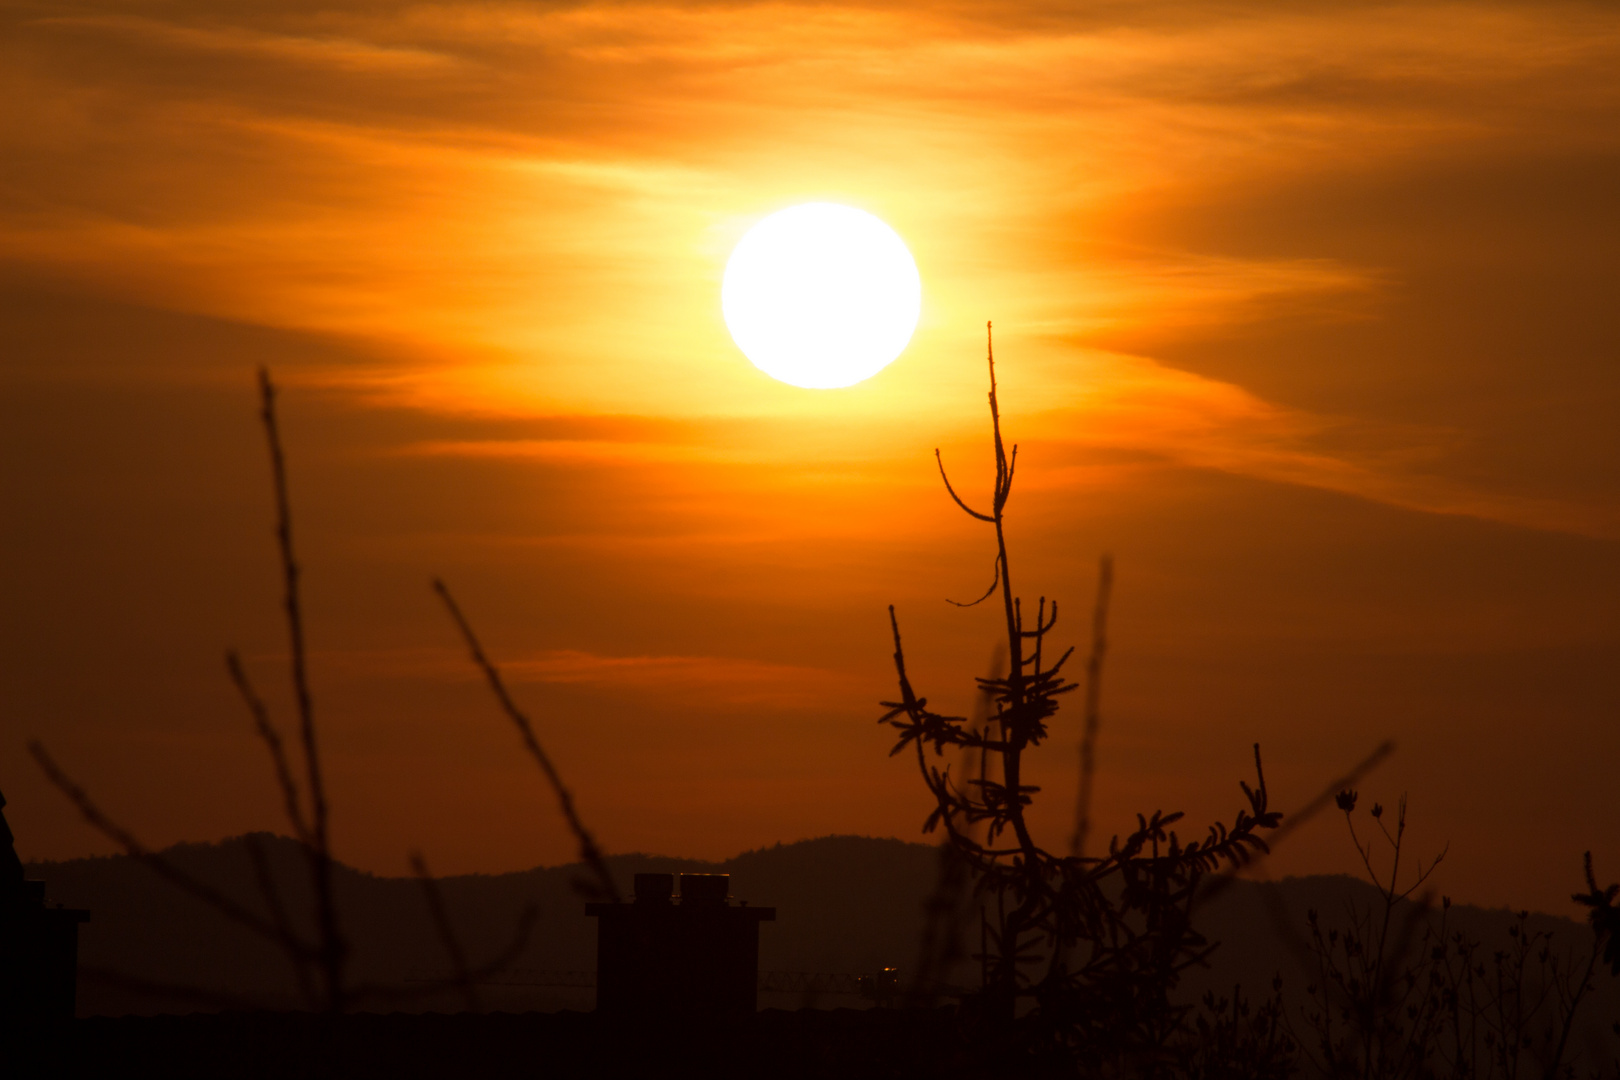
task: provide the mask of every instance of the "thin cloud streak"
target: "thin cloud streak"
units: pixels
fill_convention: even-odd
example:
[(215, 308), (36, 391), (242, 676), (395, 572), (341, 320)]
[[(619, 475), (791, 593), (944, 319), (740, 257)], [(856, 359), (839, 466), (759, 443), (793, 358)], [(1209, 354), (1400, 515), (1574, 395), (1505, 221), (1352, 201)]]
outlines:
[[(514, 685), (544, 684), (579, 685), (614, 693), (666, 695), (685, 706), (696, 704), (760, 704), (807, 708), (862, 692), (860, 685), (845, 671), (722, 656), (644, 655), (605, 655), (577, 649), (553, 649), (494, 658), (504, 677)], [(330, 676), (345, 680), (442, 680), (459, 683), (477, 681), (477, 672), (469, 672), (465, 657), (451, 649), (415, 648), (408, 649), (317, 652), (310, 659)], [(250, 658), (256, 664), (273, 663), (283, 658), (265, 655)]]
[(153, 18), (108, 15), (104, 16), (51, 16), (30, 21), (32, 26), (53, 30), (98, 31), (113, 38), (153, 44), (182, 52), (262, 57), (298, 66), (316, 66), (382, 73), (420, 73), (452, 65), (457, 61), (447, 55), (419, 48), (389, 46), (343, 37), (278, 34), (237, 27), (210, 27), (178, 25)]

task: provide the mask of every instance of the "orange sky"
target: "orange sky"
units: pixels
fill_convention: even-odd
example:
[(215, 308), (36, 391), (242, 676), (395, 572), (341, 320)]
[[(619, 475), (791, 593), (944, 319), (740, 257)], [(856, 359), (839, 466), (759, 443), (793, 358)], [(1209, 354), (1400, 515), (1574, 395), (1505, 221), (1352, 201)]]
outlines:
[[(23, 745), (33, 735), (155, 844), (277, 826), (277, 798), (218, 659), (233, 644), (269, 684), (281, 649), (264, 455), (253, 419), (252, 368), (267, 363), (280, 379), (340, 857), (393, 873), (417, 845), (440, 871), (503, 870), (571, 856), (551, 801), (459, 654), (425, 582), (442, 573), (503, 663), (607, 848), (706, 856), (833, 831), (916, 837), (926, 795), (873, 721), (891, 688), (884, 605), (898, 604), (921, 685), (962, 707), (994, 637), (995, 613), (943, 604), (982, 590), (993, 550), (938, 488), (930, 452), (939, 444), (970, 492), (988, 486), (981, 325), (995, 318), (1008, 432), (1024, 447), (1011, 517), (1016, 580), (1065, 602), (1081, 640), (1097, 555), (1116, 555), (1118, 588), (1098, 792), (1105, 825), (1160, 806), (1230, 816), (1255, 739), (1285, 811), (1388, 735), (1401, 751), (1365, 790), (1386, 802), (1409, 789), (1418, 846), (1452, 845), (1439, 886), (1466, 899), (1564, 909), (1586, 847), (1619, 866), (1620, 610), (1620, 16), (1610, 4), (981, 5), (221, 3), (0, 3), (0, 581), (0, 779), (25, 858), (107, 850), (40, 778)], [(814, 393), (771, 382), (734, 350), (719, 316), (718, 283), (732, 243), (766, 212), (818, 198), (876, 212), (907, 239), (924, 280), (923, 323), (901, 360), (861, 387)], [(1055, 836), (1071, 806), (1076, 717), (1061, 719), (1040, 771)], [(1326, 821), (1280, 851), (1273, 872), (1350, 868), (1348, 842)]]

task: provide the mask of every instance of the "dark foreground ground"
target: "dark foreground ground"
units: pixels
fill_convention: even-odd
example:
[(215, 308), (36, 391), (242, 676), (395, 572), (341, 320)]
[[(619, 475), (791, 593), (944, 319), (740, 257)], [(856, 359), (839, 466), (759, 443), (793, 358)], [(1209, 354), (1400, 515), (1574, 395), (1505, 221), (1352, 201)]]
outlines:
[(953, 1059), (950, 1009), (912, 1010), (767, 1010), (739, 1020), (658, 1028), (613, 1021), (592, 1013), (355, 1014), (332, 1018), (306, 1013), (242, 1012), (153, 1017), (81, 1018), (49, 1039), (52, 1045), (16, 1075), (78, 1077), (269, 1078), (462, 1078), (492, 1080), (509, 1077), (612, 1078), (701, 1076), (708, 1078), (948, 1078), (968, 1075)]

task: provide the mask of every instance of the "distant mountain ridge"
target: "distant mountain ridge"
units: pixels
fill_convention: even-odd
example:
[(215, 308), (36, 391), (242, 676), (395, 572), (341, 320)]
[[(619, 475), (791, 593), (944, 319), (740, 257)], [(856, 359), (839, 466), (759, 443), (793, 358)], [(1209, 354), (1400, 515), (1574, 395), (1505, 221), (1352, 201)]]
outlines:
[[(750, 851), (721, 862), (632, 854), (608, 859), (614, 878), (626, 886), (636, 872), (730, 873), (734, 897), (777, 908), (777, 920), (761, 928), (761, 969), (786, 972), (863, 973), (889, 966), (913, 970), (923, 925), (923, 902), (936, 885), (938, 848), (891, 838), (831, 836)], [(91, 910), (81, 941), (81, 964), (87, 969), (107, 969), (151, 983), (194, 986), (219, 1000), (138, 992), (84, 976), (80, 991), (81, 1015), (187, 1012), (238, 1000), (272, 1008), (297, 1007), (298, 997), (289, 966), (279, 951), (124, 855), (28, 864), (28, 876), (45, 880), (48, 901)], [(1241, 983), (1250, 996), (1265, 996), (1279, 973), (1289, 987), (1302, 988), (1310, 978), (1299, 953), (1286, 942), (1305, 935), (1305, 912), (1314, 907), (1331, 924), (1350, 902), (1370, 903), (1377, 895), (1366, 883), (1342, 875), (1237, 882), (1199, 909), (1197, 926), (1220, 946), (1211, 969), (1192, 973), (1182, 988), (1188, 995)], [(526, 974), (594, 971), (595, 927), (572, 883), (581, 868), (570, 865), (490, 875), (444, 877), (438, 884), (459, 941), (473, 966), (486, 962), (506, 948), (526, 906), (534, 904), (539, 916), (526, 947), (509, 967), (509, 983), (522, 984)], [(459, 1010), (465, 1006), (456, 994), (421, 995), (421, 978), (447, 973), (450, 966), (417, 880), (380, 877), (339, 865), (335, 890), (352, 950), (352, 980), (408, 995), (376, 1000), (379, 1010)], [(212, 843), (181, 844), (162, 852), (168, 861), (253, 910), (264, 910), (245, 836)], [(301, 850), (288, 838), (258, 834), (277, 889), (292, 920), (307, 929), (312, 908)], [(594, 992), (587, 986), (487, 985), (480, 988), (483, 1008), (510, 1011), (592, 1008)], [(1514, 913), (1453, 905), (1451, 923), (1489, 942), (1503, 936)], [(1571, 919), (1534, 914), (1530, 924), (1574, 945), (1591, 932)], [(761, 994), (761, 1006), (860, 1005), (859, 998), (804, 999), (801, 995)], [(977, 966), (969, 961), (951, 975), (957, 985), (976, 985)], [(1610, 983), (1599, 1005), (1620, 1018), (1620, 991)]]
[[(763, 970), (860, 973), (914, 962), (922, 896), (931, 888), (938, 858), (934, 847), (892, 839), (829, 837), (752, 851), (722, 862), (633, 854), (608, 859), (616, 880), (626, 887), (637, 872), (728, 873), (735, 897), (778, 908), (778, 919), (761, 931)], [(152, 983), (194, 986), (220, 998), (262, 1002), (265, 1007), (295, 1007), (299, 999), (290, 968), (279, 951), (125, 855), (28, 864), (28, 875), (46, 881), (48, 902), (90, 908), (93, 917), (81, 936), (81, 965), (108, 969)], [(438, 884), (459, 941), (473, 966), (488, 961), (506, 949), (526, 907), (534, 904), (539, 915), (526, 947), (510, 968), (546, 972), (594, 970), (595, 926), (573, 884), (581, 868), (569, 865), (492, 875), (478, 874), (441, 878)], [(351, 974), (355, 982), (404, 990), (411, 979), (447, 971), (450, 965), (432, 923), (420, 885), (414, 879), (380, 877), (339, 865), (335, 879), (338, 904), (352, 949)], [(252, 910), (265, 911), (244, 836), (213, 843), (181, 843), (162, 852), (167, 861)], [(287, 837), (258, 834), (278, 892), (294, 924), (307, 932), (313, 907), (301, 850)], [(204, 999), (136, 993), (81, 978), (81, 1015), (190, 1011), (210, 1004)], [(484, 990), (486, 1007), (508, 1009), (591, 1008), (594, 994), (589, 988), (503, 986)], [(442, 994), (399, 1003), (402, 1008), (460, 1008), (460, 997)]]

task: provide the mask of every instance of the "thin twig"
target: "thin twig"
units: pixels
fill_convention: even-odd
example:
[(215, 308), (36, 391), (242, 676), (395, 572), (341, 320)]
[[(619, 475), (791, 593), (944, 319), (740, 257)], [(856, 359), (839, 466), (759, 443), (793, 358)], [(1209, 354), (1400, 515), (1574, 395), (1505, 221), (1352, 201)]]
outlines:
[[(1268, 840), (1268, 848), (1273, 850), (1294, 830), (1308, 821), (1331, 803), (1339, 792), (1355, 786), (1363, 777), (1378, 767), (1395, 751), (1394, 740), (1385, 740), (1370, 754), (1345, 774), (1330, 781), (1315, 798), (1281, 823)], [(1224, 891), (1237, 876), (1237, 867), (1227, 872), (1216, 875), (1198, 895), (1199, 903), (1208, 902)], [(1265, 850), (1255, 857), (1254, 862), (1259, 861), (1271, 852)]]
[(1102, 668), (1107, 646), (1106, 630), (1113, 576), (1112, 558), (1105, 555), (1100, 561), (1094, 610), (1092, 647), (1087, 664), (1084, 729), (1080, 746), (1080, 777), (1075, 830), (1072, 840), (1070, 855), (1077, 858), (1082, 856), (1091, 825), (1090, 810), (1092, 801), (1095, 770), (1095, 745), (1100, 723), (1100, 689)]
[(949, 494), (959, 507), (971, 516), (985, 522), (994, 522), (995, 518), (972, 509), (958, 496), (951, 484), (944, 468), (940, 450), (936, 447), (935, 452), (937, 465), (942, 479)]
[[(286, 939), (292, 940), (296, 937), (289, 920), (274, 881), (269, 862), (257, 835), (249, 834), (243, 838), (254, 867), (256, 880), (275, 926)], [(317, 996), (310, 978), (307, 956), (294, 953), (287, 953), (300, 994), (308, 1008), (317, 1008)]]
[(411, 866), (422, 888), (437, 933), (451, 962), (453, 975), (462, 992), (469, 1011), (479, 1011), (480, 1005), (475, 987), (470, 977), (463, 950), (456, 936), (437, 883), (420, 852), (413, 851), (410, 856)]
[(328, 996), (327, 1007), (337, 1013), (345, 1007), (343, 966), (348, 952), (339, 927), (334, 898), (328, 824), (328, 811), (320, 763), (312, 700), (307, 679), (306, 651), (299, 594), (300, 569), (295, 558), (284, 453), (281, 444), (275, 410), (276, 389), (266, 368), (260, 368), (261, 413), (270, 455), (277, 516), (276, 534), (284, 579), (284, 603), (290, 647), (291, 676), (297, 705), (311, 811), (309, 842), (304, 845), (310, 864), (316, 902), (320, 942), (320, 958)]
[(946, 598), (946, 602), (955, 606), (965, 608), (977, 606), (990, 598), (995, 592), (1000, 581), (999, 555), (993, 566), (993, 576), (992, 581), (987, 589), (978, 599), (968, 602), (960, 602)]
[(160, 855), (149, 850), (129, 831), (112, 820), (92, 801), (84, 790), (60, 769), (40, 742), (33, 740), (27, 746), (51, 783), (72, 802), (91, 826), (123, 849), (126, 854), (147, 866), (170, 883), (213, 907), (223, 915), (280, 946), (291, 955), (313, 957), (314, 953), (307, 945), (282, 931), (274, 922), (264, 919), (222, 893), (180, 871)]
[(517, 728), (524, 744), (538, 764), (555, 792), (564, 818), (579, 844), (581, 857), (595, 875), (600, 892), (617, 904), (620, 895), (596, 842), (576, 811), (572, 795), (534, 734), (530, 721), (511, 698), (496, 667), (486, 656), (474, 632), (442, 580), (434, 579), (433, 586), (462, 634), (474, 663), (484, 674), (500, 706)]
[(1273, 847), (1335, 800), (1339, 792), (1356, 786), (1363, 777), (1381, 765), (1395, 750), (1394, 740), (1386, 739), (1381, 743), (1366, 757), (1345, 774), (1332, 780), (1307, 804), (1284, 820), (1271, 837), (1270, 842)]
[[(418, 986), (398, 987), (359, 982), (348, 989), (350, 1002), (376, 1001), (396, 1004), (416, 1000), (458, 985), (463, 981), (473, 984), (504, 971), (526, 948), (539, 914), (537, 906), (530, 904), (521, 912), (512, 940), (491, 962), (466, 971), (465, 979), (429, 980)], [(263, 999), (184, 984), (153, 980), (94, 965), (81, 965), (79, 973), (96, 982), (148, 996), (189, 1002), (217, 1009), (260, 1011), (266, 1007)]]
[(303, 816), (297, 786), (285, 753), (284, 743), (271, 721), (267, 707), (251, 685), (237, 654), (234, 650), (226, 654), (226, 664), (228, 672), (254, 719), (256, 732), (265, 744), (271, 757), (278, 785), (282, 791), (286, 813), (297, 838), (306, 844), (313, 843), (313, 838)]

